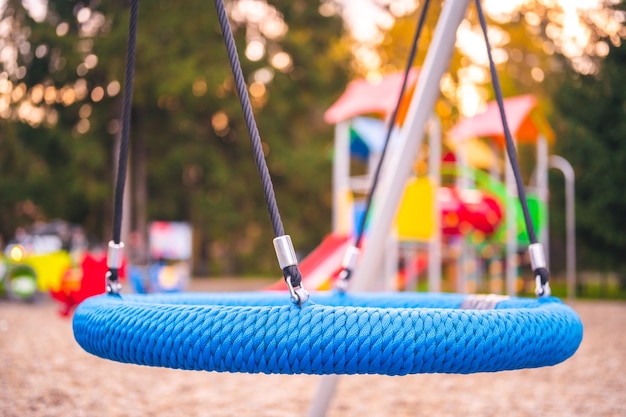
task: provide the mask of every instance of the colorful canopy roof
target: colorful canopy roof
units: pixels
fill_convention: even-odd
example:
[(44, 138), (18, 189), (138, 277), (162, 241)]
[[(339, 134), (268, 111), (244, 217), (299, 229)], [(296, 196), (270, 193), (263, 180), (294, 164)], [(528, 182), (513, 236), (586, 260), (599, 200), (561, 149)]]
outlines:
[[(554, 141), (554, 134), (543, 115), (538, 108), (536, 98), (530, 94), (504, 99), (505, 112), (511, 133), (518, 143), (536, 143), (540, 133), (550, 141)], [(495, 139), (499, 144), (504, 145), (504, 132), (498, 106), (496, 100), (488, 103), (486, 111), (469, 118), (462, 119), (449, 132), (450, 138), (455, 141), (464, 141), (471, 138), (482, 137)]]
[[(385, 117), (392, 112), (396, 104), (398, 95), (401, 88), (403, 76), (403, 72), (397, 72), (384, 76), (380, 82), (371, 82), (366, 79), (358, 79), (349, 83), (345, 91), (339, 98), (325, 113), (324, 118), (327, 123), (332, 124), (347, 120), (359, 115), (376, 114)], [(416, 84), (418, 76), (418, 71), (413, 68), (409, 74), (407, 85), (407, 92), (414, 88)], [(405, 103), (404, 107), (405, 111), (411, 95), (405, 94)], [(399, 120), (403, 120), (400, 114)]]

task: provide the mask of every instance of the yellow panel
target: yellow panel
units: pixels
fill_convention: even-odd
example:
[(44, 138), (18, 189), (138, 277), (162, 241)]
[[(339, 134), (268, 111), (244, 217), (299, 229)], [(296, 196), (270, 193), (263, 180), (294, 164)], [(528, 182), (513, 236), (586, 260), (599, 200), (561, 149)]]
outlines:
[(492, 149), (484, 142), (476, 138), (470, 138), (461, 143), (456, 143), (453, 141), (447, 141), (446, 145), (456, 153), (459, 152), (463, 152), (465, 156), (467, 163), (470, 167), (488, 170), (497, 163), (497, 158)]
[(343, 235), (350, 235), (353, 231), (353, 224), (352, 213), (354, 201), (353, 200), (352, 192), (348, 190), (340, 193), (340, 197), (339, 206), (336, 211), (338, 218), (337, 229), (332, 232)]
[(38, 290), (45, 291), (51, 290), (56, 291), (60, 290), (62, 276), (71, 265), (71, 260), (70, 256), (67, 252), (62, 251), (44, 255), (36, 255), (30, 256), (24, 260), (24, 263), (32, 267), (36, 273), (37, 279)]
[(427, 177), (421, 178), (413, 178), (408, 181), (404, 193), (403, 198), (400, 204), (397, 216), (397, 232), (399, 240), (428, 240), (433, 236), (434, 220), (433, 212), (434, 192), (434, 188), (431, 182)]

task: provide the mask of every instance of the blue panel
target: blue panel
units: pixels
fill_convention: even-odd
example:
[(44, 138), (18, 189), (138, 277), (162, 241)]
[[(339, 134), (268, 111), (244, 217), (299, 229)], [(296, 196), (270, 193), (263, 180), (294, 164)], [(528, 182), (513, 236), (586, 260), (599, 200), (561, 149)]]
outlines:
[(366, 161), (368, 160), (370, 151), (366, 144), (360, 136), (352, 129), (350, 129), (350, 154), (352, 157)]

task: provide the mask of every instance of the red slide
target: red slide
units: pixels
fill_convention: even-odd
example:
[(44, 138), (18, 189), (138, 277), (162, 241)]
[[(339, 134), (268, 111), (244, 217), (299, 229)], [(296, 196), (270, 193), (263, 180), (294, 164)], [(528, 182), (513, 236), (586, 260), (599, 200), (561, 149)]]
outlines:
[[(315, 249), (299, 263), (299, 268), (303, 278), (304, 287), (308, 290), (326, 290), (331, 288), (331, 278), (340, 268), (346, 250), (351, 243), (349, 237), (335, 234), (329, 234), (324, 239), (320, 245)], [(266, 288), (266, 290), (287, 290), (284, 280), (279, 280), (274, 284)]]

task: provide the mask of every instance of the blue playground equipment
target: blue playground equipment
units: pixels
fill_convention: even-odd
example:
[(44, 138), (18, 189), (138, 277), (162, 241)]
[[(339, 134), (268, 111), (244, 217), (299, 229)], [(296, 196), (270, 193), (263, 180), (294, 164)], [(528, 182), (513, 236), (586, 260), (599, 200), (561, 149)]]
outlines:
[(92, 354), (120, 362), (179, 369), (227, 372), (304, 374), (374, 374), (401, 375), (419, 373), (463, 373), (488, 372), (547, 366), (559, 363), (574, 353), (582, 337), (582, 324), (574, 312), (556, 298), (527, 299), (492, 296), (414, 293), (312, 293), (312, 300), (301, 307), (291, 304), (282, 293), (256, 293), (128, 295), (121, 297), (99, 296), (82, 303), (74, 320), (74, 330), (79, 345)]
[(142, 294), (154, 292), (178, 292), (183, 291), (187, 288), (190, 278), (190, 267), (192, 248), (192, 229), (188, 223), (180, 222), (173, 222), (157, 221), (151, 223), (149, 230), (149, 265), (129, 265), (128, 270), (129, 280), (135, 292)]

